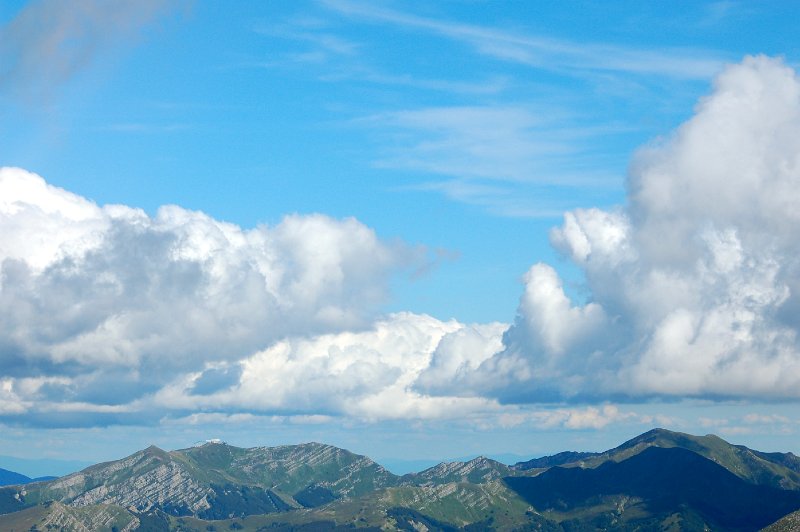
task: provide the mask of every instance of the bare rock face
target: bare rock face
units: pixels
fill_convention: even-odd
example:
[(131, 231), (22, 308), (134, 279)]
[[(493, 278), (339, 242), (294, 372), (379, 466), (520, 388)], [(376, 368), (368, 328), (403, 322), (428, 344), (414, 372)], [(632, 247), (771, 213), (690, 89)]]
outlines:
[[(48, 530), (52, 529), (59, 530), (71, 530), (83, 532), (90, 532), (98, 530), (112, 529), (112, 525), (121, 532), (130, 532), (139, 528), (140, 520), (136, 517), (120, 508), (112, 506), (100, 506), (85, 512), (54, 501), (49, 507), (50, 511), (43, 520), (43, 529)], [(120, 527), (120, 521), (127, 523)]]
[(47, 483), (42, 487), (39, 494), (41, 499), (49, 498), (78, 507), (100, 504), (113, 504), (138, 510), (148, 510), (154, 507), (176, 509), (176, 513), (193, 514), (209, 508), (208, 498), (213, 492), (209, 486), (204, 485), (191, 475), (182, 464), (173, 459), (171, 455), (155, 447), (151, 447), (121, 460), (98, 465)]
[(100, 505), (84, 507), (76, 507), (53, 501), (45, 504), (33, 506), (10, 514), (0, 515), (0, 530), (51, 530), (77, 532), (115, 531), (120, 532), (131, 532), (139, 529), (142, 523), (140, 519), (131, 512), (121, 507), (110, 505)]
[(156, 467), (137, 476), (128, 478), (114, 485), (99, 485), (75, 497), (70, 503), (75, 506), (83, 506), (97, 504), (114, 504), (126, 507), (133, 507), (139, 510), (148, 510), (153, 507), (162, 507), (166, 505), (177, 508), (187, 508), (192, 515), (209, 507), (208, 497), (214, 492), (207, 486), (203, 486), (194, 479), (177, 463), (171, 462)]
[(510, 468), (499, 462), (481, 456), (466, 462), (444, 462), (418, 473), (404, 476), (403, 483), (426, 486), (455, 482), (485, 483), (497, 480), (516, 473)]

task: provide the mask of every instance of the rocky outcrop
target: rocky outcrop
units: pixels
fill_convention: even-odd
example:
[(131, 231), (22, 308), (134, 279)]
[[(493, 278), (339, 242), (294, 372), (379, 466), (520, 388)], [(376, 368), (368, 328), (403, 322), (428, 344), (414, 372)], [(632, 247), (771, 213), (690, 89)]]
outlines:
[(512, 469), (502, 463), (481, 456), (466, 462), (444, 462), (418, 473), (404, 476), (402, 483), (420, 485), (432, 485), (455, 482), (485, 483), (499, 479), (514, 473)]
[(188, 474), (179, 464), (171, 462), (159, 465), (155, 468), (138, 475), (132, 476), (114, 484), (102, 484), (82, 493), (69, 502), (75, 506), (83, 506), (104, 503), (136, 508), (138, 510), (148, 510), (153, 507), (176, 509), (176, 513), (195, 514), (210, 507), (208, 499), (213, 493), (210, 487), (202, 485)]
[(172, 513), (195, 514), (209, 507), (208, 497), (213, 493), (210, 487), (199, 481), (180, 463), (176, 461), (167, 453), (155, 447), (151, 447), (121, 460), (98, 465), (44, 484), (38, 489), (29, 488), (30, 494), (23, 495), (33, 502), (40, 500), (54, 500), (78, 507), (101, 504), (113, 504), (142, 511), (154, 508), (171, 509)]
[(117, 507), (104, 505), (91, 508), (73, 508), (57, 502), (49, 504), (49, 511), (38, 528), (46, 530), (50, 529), (89, 532), (108, 529), (114, 529), (123, 532), (131, 532), (139, 528), (141, 522), (137, 517), (121, 508)]

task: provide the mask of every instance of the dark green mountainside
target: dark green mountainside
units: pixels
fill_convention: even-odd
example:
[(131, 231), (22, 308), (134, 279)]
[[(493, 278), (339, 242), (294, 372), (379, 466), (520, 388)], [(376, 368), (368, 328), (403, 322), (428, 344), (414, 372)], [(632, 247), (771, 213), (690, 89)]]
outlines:
[(730, 444), (715, 436), (697, 436), (655, 429), (602, 453), (565, 452), (510, 466), (482, 457), (464, 462), (445, 462), (415, 474), (396, 476), (366, 457), (328, 445), (316, 443), (275, 447), (239, 448), (218, 442), (167, 452), (152, 446), (121, 460), (99, 464), (55, 480), (0, 487), (0, 525), (0, 530), (218, 531), (223, 530), (280, 531), (354, 530), (496, 530), (500, 531), (665, 530), (757, 530), (800, 508), (799, 458), (791, 453), (765, 453)]
[(51, 480), (52, 480), (58, 477), (50, 476), (34, 478), (12, 471), (0, 468), (0, 486), (23, 484)]
[(800, 458), (791, 453), (764, 453), (752, 450), (744, 446), (732, 445), (716, 435), (697, 436), (660, 429), (653, 429), (628, 441), (613, 449), (600, 453), (584, 453), (564, 452), (551, 456), (518, 463), (513, 466), (517, 470), (523, 471), (540, 470), (555, 466), (593, 468), (597, 467), (608, 461), (619, 462), (627, 459), (651, 447), (668, 448), (682, 448), (696, 453), (720, 465), (746, 481), (757, 484), (795, 490), (800, 489)]
[(663, 448), (652, 446), (626, 460), (618, 462), (608, 461), (593, 469), (554, 467), (535, 477), (519, 477), (506, 479), (511, 488), (540, 511), (567, 514), (582, 510), (587, 514), (596, 513), (599, 501), (619, 507), (615, 517), (622, 523), (628, 518), (622, 508), (627, 505), (629, 514), (636, 516), (637, 512), (631, 512), (632, 507), (638, 506), (651, 516), (667, 518), (678, 510), (698, 515), (710, 528), (726, 530), (758, 530), (800, 507), (800, 491), (786, 490), (750, 483), (733, 474), (725, 468), (692, 451), (678, 447)]
[(800, 511), (797, 511), (785, 516), (776, 522), (764, 529), (764, 532), (797, 532), (800, 528)]
[(0, 486), (10, 485), (17, 484), (22, 484), (27, 483), (33, 480), (29, 477), (15, 472), (0, 468)]
[(531, 459), (531, 460), (514, 464), (512, 468), (517, 470), (524, 471), (535, 469), (546, 469), (551, 467), (569, 464), (582, 464), (587, 459), (598, 456), (601, 453), (564, 451), (554, 455)]

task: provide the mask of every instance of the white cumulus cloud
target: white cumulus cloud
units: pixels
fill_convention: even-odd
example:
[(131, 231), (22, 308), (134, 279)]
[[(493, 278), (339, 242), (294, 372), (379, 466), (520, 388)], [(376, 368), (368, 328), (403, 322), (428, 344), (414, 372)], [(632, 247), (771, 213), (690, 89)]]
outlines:
[(504, 347), (468, 374), (453, 372), (449, 391), (470, 383), (481, 383), (483, 393), (516, 402), (556, 398), (671, 396), (800, 398), (800, 262), (800, 81), (794, 71), (779, 60), (758, 56), (729, 67), (716, 79), (713, 92), (698, 104), (695, 115), (670, 136), (640, 150), (630, 169), (628, 203), (618, 210), (586, 209), (565, 213), (563, 226), (552, 231), (551, 243), (584, 272), (589, 301), (580, 305), (568, 299), (556, 270), (544, 264), (534, 265), (524, 278), (525, 288), (515, 322), (504, 337)]
[(123, 205), (102, 206), (46, 183), (41, 177), (17, 168), (2, 168), (0, 176), (0, 360), (9, 377), (67, 376), (70, 382), (61, 393), (76, 400), (105, 395), (108, 401), (127, 401), (162, 386), (174, 371), (201, 370), (208, 364), (236, 362), (287, 337), (355, 330), (371, 325), (377, 307), (385, 300), (389, 278), (394, 272), (419, 260), (422, 250), (380, 240), (373, 231), (353, 218), (338, 220), (319, 214), (286, 216), (280, 223), (247, 230), (177, 206), (164, 206), (153, 216)]
[[(503, 323), (469, 325), (406, 312), (381, 317), (376, 311), (386, 297), (389, 277), (399, 269), (417, 267), (426, 250), (380, 240), (372, 230), (354, 219), (336, 220), (320, 214), (287, 216), (277, 225), (245, 229), (175, 205), (161, 207), (154, 216), (124, 205), (101, 205), (52, 185), (39, 176), (18, 168), (1, 168), (0, 173), (0, 355), (7, 376), (2, 382), (0, 414), (8, 421), (48, 426), (77, 426), (113, 423), (154, 423), (165, 415), (170, 419), (190, 419), (194, 416), (277, 416), (288, 419), (331, 419), (344, 416), (365, 420), (455, 418), (480, 412), (491, 414), (502, 409), (495, 399), (436, 393), (437, 379), (460, 367), (472, 370), (502, 347)], [(421, 391), (414, 386), (425, 372), (433, 390)]]
[(237, 362), (236, 379), (224, 387), (206, 394), (197, 394), (197, 384), (206, 372), (195, 372), (181, 376), (157, 393), (153, 400), (160, 408), (187, 409), (227, 408), (263, 412), (299, 412), (349, 416), (367, 420), (456, 417), (466, 413), (499, 409), (495, 400), (481, 398), (466, 398), (419, 393), (411, 387), (420, 374), (429, 367), (435, 354), (452, 347), (444, 347), (451, 339), (479, 335), (474, 349), (485, 350), (487, 345), (499, 347), (504, 326), (467, 326), (452, 320), (445, 323), (429, 316), (409, 313), (398, 313), (380, 319), (369, 329), (359, 332), (344, 332), (304, 338), (296, 337), (282, 340)]

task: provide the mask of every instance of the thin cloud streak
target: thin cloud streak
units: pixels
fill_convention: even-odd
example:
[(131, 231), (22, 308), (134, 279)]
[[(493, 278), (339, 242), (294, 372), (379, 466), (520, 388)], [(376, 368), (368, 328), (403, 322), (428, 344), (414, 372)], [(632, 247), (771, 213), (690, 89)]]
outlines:
[(101, 131), (117, 133), (146, 134), (172, 133), (179, 132), (185, 132), (193, 127), (188, 124), (179, 123), (169, 124), (154, 124), (134, 122), (117, 123), (99, 128)]
[(318, 76), (319, 80), (327, 82), (344, 82), (348, 81), (363, 82), (378, 85), (402, 87), (455, 94), (488, 95), (501, 93), (509, 87), (509, 79), (504, 76), (492, 76), (482, 80), (470, 81), (419, 77), (404, 73), (387, 73), (363, 62), (363, 51), (369, 47), (362, 43), (345, 39), (330, 31), (321, 31), (319, 25), (310, 26), (304, 25), (299, 27), (285, 26), (258, 26), (253, 32), (266, 37), (281, 39), (308, 44), (309, 48), (304, 50), (286, 54), (280, 60), (262, 61), (253, 61), (238, 65), (239, 68), (273, 68), (291, 66), (305, 66), (312, 62), (324, 66), (331, 71)]
[(718, 53), (706, 50), (686, 49), (682, 48), (650, 50), (595, 43), (575, 43), (570, 41), (511, 33), (493, 28), (467, 24), (446, 22), (347, 0), (323, 0), (323, 5), (344, 15), (409, 28), (418, 29), (470, 45), (480, 53), (502, 60), (555, 71), (609, 71), (648, 75), (656, 75), (680, 79), (707, 79), (721, 69), (724, 62)]
[(434, 191), (444, 194), (449, 199), (470, 205), (481, 207), (493, 215), (509, 218), (544, 218), (555, 219), (563, 216), (563, 209), (559, 209), (553, 206), (551, 202), (544, 205), (543, 201), (538, 202), (515, 189), (504, 184), (479, 182), (455, 179), (445, 181), (429, 182), (403, 188), (407, 190)]
[(507, 89), (509, 85), (508, 79), (501, 77), (493, 77), (480, 81), (463, 81), (429, 78), (422, 78), (409, 75), (387, 75), (375, 70), (361, 69), (357, 71), (340, 73), (323, 76), (321, 79), (325, 81), (336, 81), (353, 80), (389, 86), (407, 87), (422, 90), (428, 90), (456, 94), (479, 95), (492, 95), (500, 93)]
[(618, 133), (613, 128), (596, 126), (584, 128), (571, 124), (568, 114), (541, 110), (527, 106), (488, 106), (435, 107), (383, 113), (359, 119), (355, 124), (390, 130), (393, 140), (390, 147), (372, 164), (379, 168), (410, 170), (447, 177), (442, 180), (431, 179), (405, 188), (438, 192), (453, 200), (482, 207), (493, 215), (518, 218), (548, 218), (560, 216), (571, 205), (561, 200), (548, 202), (544, 199), (558, 196), (557, 191), (610, 190), (621, 185), (621, 175), (590, 169), (592, 163), (586, 163), (586, 145), (593, 139)]
[[(414, 185), (395, 187), (440, 193), (451, 200), (479, 207), (490, 215), (519, 218), (557, 217), (562, 211), (585, 203), (575, 199), (586, 193), (608, 197), (622, 187), (624, 164), (596, 152), (597, 141), (610, 144), (636, 128), (620, 127), (615, 119), (587, 124), (590, 111), (574, 100), (572, 87), (515, 76), (501, 76), (476, 69), (469, 79), (437, 79), (404, 72), (387, 74), (387, 68), (370, 64), (380, 61), (380, 55), (367, 45), (347, 47), (342, 54), (330, 50), (325, 39), (336, 36), (336, 23), (328, 20), (255, 30), (262, 35), (296, 41), (300, 48), (270, 62), (250, 65), (261, 68), (307, 68), (312, 63), (320, 69), (315, 75), (317, 81), (358, 85), (370, 84), (449, 94), (462, 105), (438, 105), (380, 110), (346, 122), (372, 131), (377, 141), (378, 154), (368, 158), (374, 168), (411, 171), (417, 174)], [(431, 31), (448, 38), (473, 39), (479, 60), (487, 61), (482, 47), (499, 43), (530, 51), (534, 45), (549, 52), (540, 56), (543, 69), (560, 72), (585, 50), (568, 42), (522, 37), (477, 27), (440, 22), (350, 2), (333, 2), (328, 6), (350, 15)], [(597, 84), (597, 77), (636, 79), (631, 73), (595, 69), (597, 58), (582, 58), (579, 67), (592, 67), (579, 73), (585, 82), (598, 85), (598, 92), (607, 91), (608, 83)], [(565, 194), (574, 200), (547, 202)], [(620, 56), (621, 51), (610, 47), (611, 55)]]
[(276, 37), (296, 41), (306, 42), (317, 47), (326, 55), (339, 55), (350, 56), (357, 55), (363, 44), (343, 38), (331, 33), (326, 33), (275, 26), (260, 26), (254, 29), (255, 33), (269, 37)]

